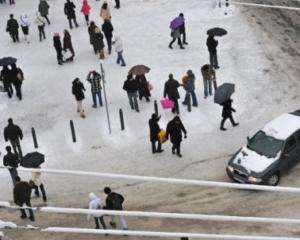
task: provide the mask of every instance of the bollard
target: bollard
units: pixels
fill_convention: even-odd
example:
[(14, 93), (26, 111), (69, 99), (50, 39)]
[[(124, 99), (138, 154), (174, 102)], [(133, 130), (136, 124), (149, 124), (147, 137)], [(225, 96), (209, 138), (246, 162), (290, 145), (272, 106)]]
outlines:
[(31, 132), (32, 132), (32, 136), (35, 149), (36, 148), (38, 148), (38, 144), (36, 136), (36, 133), (34, 127), (32, 127)]
[(156, 99), (154, 102), (154, 111), (157, 116), (158, 116), (158, 105)]
[(75, 131), (74, 124), (72, 120), (70, 120), (70, 125), (72, 137), (73, 142), (76, 142), (76, 136)]
[(125, 128), (124, 121), (123, 113), (122, 109), (119, 109), (120, 122), (121, 126), (121, 127), (122, 132)]
[(192, 110), (191, 105), (191, 95), (189, 92), (188, 95), (187, 108), (188, 112), (191, 112), (191, 108)]

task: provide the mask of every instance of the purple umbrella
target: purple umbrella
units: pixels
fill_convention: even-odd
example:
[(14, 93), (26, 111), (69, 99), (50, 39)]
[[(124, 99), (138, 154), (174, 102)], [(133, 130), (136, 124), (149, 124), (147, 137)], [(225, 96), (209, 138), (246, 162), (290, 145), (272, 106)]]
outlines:
[(171, 21), (170, 26), (170, 28), (174, 30), (175, 29), (176, 29), (182, 25), (184, 24), (184, 19), (181, 17), (179, 16), (177, 17)]

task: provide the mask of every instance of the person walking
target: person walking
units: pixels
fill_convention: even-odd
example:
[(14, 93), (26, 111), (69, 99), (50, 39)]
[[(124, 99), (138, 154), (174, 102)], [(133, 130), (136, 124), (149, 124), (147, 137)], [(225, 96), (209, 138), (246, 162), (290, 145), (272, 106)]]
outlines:
[(224, 106), (223, 107), (222, 114), (222, 118), (223, 118), (220, 125), (220, 130), (225, 131), (228, 129), (224, 128), (224, 125), (227, 119), (229, 119), (233, 127), (240, 125), (238, 124), (240, 123), (235, 123), (234, 118), (233, 120), (232, 112), (236, 112), (236, 111), (233, 107), (232, 109), (232, 104), (233, 100), (231, 99), (229, 99), (220, 105)]
[(108, 53), (111, 54), (112, 47), (112, 43), (113, 31), (114, 29), (112, 25), (110, 20), (108, 19), (106, 19), (103, 24), (102, 26), (102, 30), (106, 39), (108, 48)]
[(167, 125), (166, 134), (166, 138), (169, 139), (169, 136), (172, 144), (172, 152), (174, 155), (176, 150), (176, 154), (178, 157), (182, 157), (181, 153), (181, 149), (180, 147), (182, 140), (182, 132), (184, 133), (184, 137), (187, 138), (187, 132), (179, 117), (180, 116), (175, 116), (173, 120), (170, 121)]
[[(185, 14), (181, 13), (180, 12), (179, 17), (182, 18), (183, 24), (179, 27), (180, 33), (181, 36), (182, 34), (182, 44), (188, 45), (188, 43), (186, 41), (186, 35), (185, 20), (184, 15)], [(180, 45), (179, 41), (178, 44)], [(180, 38), (181, 40), (181, 37)]]
[(178, 100), (180, 97), (178, 90), (178, 89), (180, 86), (179, 82), (178, 81), (174, 79), (173, 74), (169, 74), (169, 78), (167, 82), (165, 84), (164, 89), (164, 93), (163, 95), (165, 99), (168, 95), (168, 98), (174, 102), (174, 106), (172, 109), (172, 113), (176, 113), (179, 114), (179, 109)]
[(24, 35), (25, 40), (27, 43), (31, 43), (30, 42), (28, 38), (29, 32), (29, 28), (30, 24), (27, 14), (22, 14), (20, 17), (20, 24), (22, 31)]
[(97, 52), (95, 48), (95, 44), (94, 46), (93, 42), (95, 38), (95, 28), (97, 27), (94, 21), (91, 21), (89, 26), (88, 29), (89, 36), (90, 40), (90, 44), (93, 45), (94, 51), (96, 55), (97, 53)]
[(49, 11), (50, 6), (49, 5), (47, 1), (48, 0), (40, 0), (40, 2), (38, 8), (39, 13), (40, 11), (41, 16), (45, 18), (48, 24), (49, 25), (50, 25), (50, 21), (48, 17)]
[(93, 101), (93, 108), (97, 108), (97, 96), (98, 98), (99, 104), (102, 108), (103, 105), (101, 93), (102, 88), (101, 83), (101, 75), (97, 72), (95, 70), (90, 72), (89, 73), (87, 76), (87, 80), (91, 85), (91, 90)]
[(115, 51), (117, 52), (117, 59), (116, 63), (119, 64), (121, 63), (121, 66), (124, 67), (126, 66), (125, 59), (124, 61), (123, 54), (123, 44), (121, 39), (120, 36), (115, 36), (115, 41), (113, 43), (115, 47)]
[(19, 31), (18, 33), (19, 26), (18, 21), (15, 19), (14, 18), (13, 14), (10, 14), (10, 18), (7, 22), (6, 31), (7, 32), (9, 33), (14, 43), (15, 42), (19, 42)]
[[(15, 204), (16, 204), (21, 207), (25, 204), (26, 207), (28, 207), (29, 217), (30, 220), (32, 221), (36, 220), (34, 218), (33, 210), (31, 208), (31, 201), (30, 203), (31, 197), (31, 187), (29, 183), (24, 181), (21, 181), (20, 177), (17, 176), (15, 179), (16, 180), (16, 184), (13, 191), (14, 199)], [(26, 210), (22, 208), (20, 209), (21, 213), (21, 219), (23, 219), (27, 218), (27, 216), (25, 211)]]
[(111, 18), (111, 15), (109, 6), (106, 0), (104, 0), (103, 4), (100, 11), (100, 17), (102, 17), (103, 21), (108, 20), (112, 19)]
[[(123, 210), (124, 197), (121, 194), (114, 192), (113, 193), (109, 187), (105, 187), (104, 189), (104, 193), (107, 195), (106, 200), (106, 205), (104, 208), (104, 209), (111, 210)], [(119, 215), (119, 220), (122, 226), (123, 230), (128, 230), (128, 227), (126, 223), (125, 219), (123, 215)], [(110, 225), (114, 228), (116, 228), (115, 217), (116, 216), (112, 215)]]
[(79, 78), (75, 78), (73, 82), (72, 83), (72, 94), (74, 95), (77, 102), (77, 111), (80, 115), (80, 117), (84, 118), (86, 117), (82, 106), (82, 102), (85, 97), (84, 94), (85, 89), (83, 84), (80, 80)]
[(44, 31), (46, 20), (45, 18), (41, 16), (40, 12), (38, 12), (36, 13), (36, 17), (35, 21), (38, 27), (39, 37), (40, 42), (44, 39), (46, 39), (45, 31)]
[(31, 181), (30, 179), (29, 183), (32, 189), (34, 189), (34, 192), (36, 197), (40, 197), (40, 196), (39, 187), (40, 189), (42, 194), (42, 198), (44, 202), (47, 202), (47, 198), (45, 188), (43, 182), (41, 180), (41, 172), (32, 172), (31, 175)]
[[(162, 147), (161, 143), (159, 140), (158, 134), (159, 134), (161, 130), (159, 126), (158, 121), (159, 121), (161, 117), (156, 115), (155, 113), (153, 114), (152, 114), (151, 118), (149, 121), (150, 135), (150, 139), (152, 146), (152, 152), (153, 154), (158, 153), (162, 153), (164, 150), (160, 147)], [(156, 142), (158, 142), (158, 145), (156, 149), (156, 146)]]
[(95, 32), (92, 36), (92, 40), (94, 49), (96, 54), (99, 54), (99, 59), (103, 59), (105, 58), (104, 51), (104, 46), (103, 35), (98, 27), (95, 27)]
[(64, 60), (66, 61), (70, 61), (72, 62), (74, 60), (75, 52), (73, 48), (72, 39), (71, 41), (71, 36), (68, 30), (65, 29), (64, 31), (63, 44), (63, 51), (66, 52), (67, 52), (68, 49), (71, 53), (71, 56)]
[(22, 151), (20, 143), (20, 140), (24, 139), (23, 138), (23, 134), (21, 128), (13, 123), (13, 119), (11, 118), (8, 119), (8, 124), (4, 129), (4, 138), (6, 142), (9, 140), (14, 151), (18, 156), (20, 160), (22, 157)]
[(211, 65), (207, 64), (206, 64), (202, 66), (201, 71), (203, 78), (204, 92), (204, 96), (205, 100), (208, 96), (208, 95), (212, 96), (212, 84), (214, 88), (214, 90), (215, 92), (217, 88), (216, 75), (215, 71)]
[(3, 81), (4, 92), (5, 91), (6, 91), (9, 98), (11, 98), (13, 94), (13, 91), (11, 77), (11, 70), (7, 67), (9, 66), (3, 66), (3, 70), (2, 68), (0, 76), (1, 81)]
[(54, 33), (53, 40), (53, 45), (56, 51), (57, 55), (57, 60), (59, 65), (62, 65), (63, 63), (63, 58), (62, 49), (63, 51), (62, 44), (60, 38), (60, 37), (59, 33)]
[(207, 39), (206, 45), (207, 45), (209, 53), (210, 59), (210, 65), (216, 69), (220, 68), (219, 67), (217, 55), (217, 51), (218, 41), (214, 39), (214, 36), (209, 35)]
[(81, 10), (81, 11), (83, 14), (85, 18), (87, 26), (89, 26), (89, 16), (91, 8), (90, 5), (89, 5), (87, 0), (83, 0), (83, 4)]
[(126, 81), (124, 82), (123, 89), (124, 90), (126, 91), (128, 96), (129, 102), (130, 105), (132, 110), (136, 110), (136, 112), (139, 112), (139, 110), (137, 98), (138, 84), (136, 80), (135, 80), (131, 74), (128, 74)]
[(16, 96), (20, 99), (18, 100), (22, 100), (22, 94), (21, 87), (24, 79), (24, 75), (22, 70), (21, 69), (17, 67), (15, 63), (14, 62), (11, 66), (11, 79), (13, 85), (14, 85), (16, 92)]
[(71, 0), (66, 0), (66, 2), (64, 6), (64, 12), (68, 19), (70, 28), (71, 30), (73, 27), (72, 21), (74, 22), (76, 29), (79, 25), (77, 23), (75, 10), (76, 6), (74, 4)]
[(198, 105), (197, 96), (196, 98), (195, 89), (195, 76), (192, 70), (188, 70), (187, 73), (187, 74), (183, 79), (183, 86), (186, 91), (185, 99), (184, 100), (182, 104), (187, 105), (189, 100), (189, 95), (191, 96), (192, 100), (192, 106), (197, 107)]
[(137, 81), (138, 87), (139, 98), (141, 101), (144, 96), (147, 102), (150, 102), (150, 100), (149, 98), (151, 95), (149, 87), (149, 83), (146, 78), (145, 75), (137, 75), (135, 79)]
[[(103, 204), (102, 200), (93, 193), (90, 193), (89, 196), (89, 201), (90, 199), (89, 206), (89, 210), (100, 210), (104, 208), (104, 204)], [(98, 223), (101, 223), (103, 229), (107, 229), (104, 219), (104, 218), (103, 214), (88, 214), (87, 216), (87, 220), (89, 221), (91, 217), (92, 216), (93, 216), (95, 223), (96, 229), (100, 229), (100, 224)]]
[(13, 184), (15, 187), (16, 181), (16, 177), (18, 176), (18, 172), (17, 170), (19, 162), (19, 159), (17, 154), (11, 152), (11, 148), (10, 146), (6, 146), (6, 150), (7, 152), (5, 156), (4, 154), (3, 161), (3, 166), (7, 167), (12, 179)]

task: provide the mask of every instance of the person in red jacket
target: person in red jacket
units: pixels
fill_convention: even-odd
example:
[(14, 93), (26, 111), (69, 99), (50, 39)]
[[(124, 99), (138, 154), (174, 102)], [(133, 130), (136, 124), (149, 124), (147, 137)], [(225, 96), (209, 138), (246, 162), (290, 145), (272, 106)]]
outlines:
[(81, 10), (81, 11), (85, 17), (85, 19), (88, 26), (89, 24), (89, 20), (90, 8), (91, 10), (89, 3), (88, 5), (88, 1), (87, 0), (83, 0), (83, 4)]

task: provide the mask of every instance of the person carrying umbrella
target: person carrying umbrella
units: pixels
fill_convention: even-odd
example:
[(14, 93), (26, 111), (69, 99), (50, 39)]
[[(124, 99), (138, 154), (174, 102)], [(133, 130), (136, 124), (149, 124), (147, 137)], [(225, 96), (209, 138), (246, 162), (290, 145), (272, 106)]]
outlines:
[(10, 14), (10, 18), (7, 22), (7, 25), (6, 30), (10, 35), (14, 43), (15, 42), (19, 42), (19, 31), (18, 33), (19, 26), (18, 21), (15, 19), (14, 18), (13, 14)]
[[(152, 152), (153, 154), (157, 153), (161, 153), (165, 150), (161, 149), (162, 146), (160, 141), (158, 135), (161, 130), (159, 126), (158, 121), (160, 120), (161, 116), (157, 116), (154, 112), (154, 114), (152, 114), (151, 118), (149, 121), (150, 135), (150, 139), (152, 146)], [(158, 142), (158, 145), (156, 149), (156, 146), (156, 142)]]
[(15, 180), (18, 175), (18, 171), (17, 170), (19, 162), (19, 159), (17, 154), (11, 152), (11, 148), (10, 146), (6, 146), (6, 150), (7, 152), (5, 156), (4, 154), (3, 161), (3, 165), (8, 168), (10, 174), (13, 182), (14, 187), (16, 184), (16, 180)]
[(217, 50), (218, 42), (219, 41), (215, 40), (213, 35), (209, 35), (207, 39), (206, 45), (207, 45), (209, 53), (210, 59), (210, 65), (216, 69), (218, 69), (219, 68), (217, 54)]
[(41, 172), (32, 172), (31, 175), (31, 181), (30, 179), (29, 183), (32, 189), (34, 189), (34, 192), (36, 197), (40, 197), (39, 188), (40, 188), (42, 194), (42, 198), (44, 202), (47, 202), (47, 198), (45, 188), (43, 182), (41, 180)]
[(21, 128), (13, 123), (13, 119), (11, 118), (8, 119), (8, 124), (4, 129), (4, 138), (6, 142), (9, 140), (12, 146), (14, 151), (18, 156), (20, 158), (22, 158), (22, 150), (20, 144), (20, 140), (24, 139), (23, 138), (23, 134)]
[(16, 92), (16, 96), (20, 99), (18, 100), (22, 100), (22, 93), (21, 89), (24, 78), (24, 76), (23, 71), (19, 68), (17, 67), (15, 63), (14, 62), (11, 66), (11, 71), (10, 69), (11, 74), (11, 78), (12, 84), (14, 85)]
[(168, 97), (168, 98), (174, 102), (174, 107), (172, 108), (172, 112), (175, 113), (179, 114), (179, 109), (178, 100), (180, 97), (178, 90), (179, 87), (181, 86), (178, 81), (174, 79), (173, 74), (169, 74), (169, 78), (167, 82), (165, 84), (164, 89), (164, 93), (163, 95), (165, 99), (167, 95)]
[(148, 102), (150, 102), (150, 99), (149, 99), (151, 95), (149, 87), (149, 83), (146, 78), (144, 74), (140, 75), (137, 75), (135, 79), (137, 81), (138, 85), (139, 100), (140, 99), (141, 101), (144, 96), (146, 100)]
[(6, 64), (1, 71), (0, 78), (2, 82), (3, 80), (4, 91), (6, 91), (9, 98), (11, 98), (13, 94), (12, 82), (11, 77), (11, 71)]
[(128, 74), (127, 78), (123, 85), (123, 91), (124, 89), (127, 93), (130, 105), (132, 110), (136, 110), (136, 112), (139, 112), (139, 110), (137, 98), (138, 84), (136, 80), (135, 80), (131, 74)]

